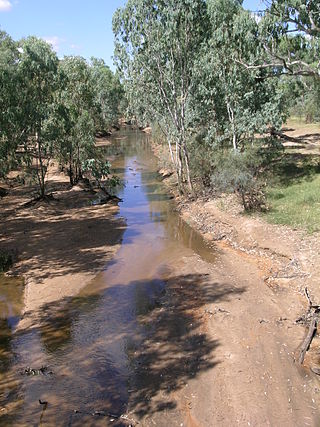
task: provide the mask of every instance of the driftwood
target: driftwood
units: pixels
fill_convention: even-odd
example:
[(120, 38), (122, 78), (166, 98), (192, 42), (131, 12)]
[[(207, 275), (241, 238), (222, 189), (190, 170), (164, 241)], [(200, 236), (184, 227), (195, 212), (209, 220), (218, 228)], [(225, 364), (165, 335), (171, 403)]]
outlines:
[(308, 333), (302, 345), (299, 357), (299, 364), (303, 364), (306, 352), (307, 352), (311, 344), (313, 338), (317, 330), (317, 316), (315, 313), (309, 327)]
[(301, 142), (298, 138), (292, 137), (289, 136), (285, 134), (281, 131), (278, 131), (273, 128), (272, 127), (269, 131), (271, 136), (276, 136), (287, 141), (294, 142), (296, 143)]
[(306, 352), (309, 350), (312, 340), (315, 335), (317, 331), (318, 319), (319, 318), (320, 306), (318, 305), (313, 304), (308, 292), (308, 288), (305, 288), (305, 295), (308, 301), (309, 309), (308, 307), (308, 312), (306, 318), (310, 318), (310, 323), (309, 327), (308, 332), (301, 346), (300, 354), (298, 359), (300, 364), (303, 364)]

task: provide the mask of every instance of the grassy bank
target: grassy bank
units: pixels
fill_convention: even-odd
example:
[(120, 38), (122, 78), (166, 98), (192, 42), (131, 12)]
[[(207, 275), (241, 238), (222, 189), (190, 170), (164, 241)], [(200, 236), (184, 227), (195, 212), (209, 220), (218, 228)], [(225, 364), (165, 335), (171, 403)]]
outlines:
[(320, 230), (320, 128), (319, 124), (309, 124), (303, 123), (296, 118), (291, 118), (286, 125), (287, 130), (286, 135), (291, 137), (292, 141), (285, 143), (285, 150), (283, 155), (279, 161), (275, 163), (267, 191), (268, 200), (270, 209), (265, 215), (267, 220), (273, 223), (281, 224), (290, 226), (294, 228), (301, 228), (306, 230), (310, 233)]
[(302, 228), (311, 233), (320, 230), (320, 175), (316, 175), (311, 179), (303, 179), (301, 182), (286, 186), (278, 186), (273, 189), (269, 188), (268, 195), (268, 199), (271, 206), (270, 211), (265, 215), (268, 221), (279, 224), (288, 225), (294, 228)]

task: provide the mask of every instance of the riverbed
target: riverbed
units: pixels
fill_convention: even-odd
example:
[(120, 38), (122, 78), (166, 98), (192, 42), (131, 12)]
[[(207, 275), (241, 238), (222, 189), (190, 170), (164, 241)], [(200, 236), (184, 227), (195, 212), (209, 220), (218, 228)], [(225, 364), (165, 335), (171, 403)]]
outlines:
[[(19, 322), (19, 304), (10, 301), (10, 307), (18, 308), (3, 320), (5, 325), (1, 347), (0, 392), (0, 425), (31, 425), (55, 426), (110, 425), (179, 426), (282, 425), (317, 425), (318, 419), (316, 382), (306, 372), (298, 370), (293, 362), (293, 351), (299, 339), (291, 328), (290, 297), (286, 294), (277, 295), (265, 285), (259, 271), (246, 257), (234, 252), (219, 250), (181, 219), (172, 198), (157, 172), (158, 163), (152, 152), (148, 136), (134, 129), (124, 128), (114, 136), (111, 145), (103, 148), (107, 157), (112, 159), (113, 171), (124, 181), (117, 194), (121, 199), (115, 225), (124, 220), (125, 224), (117, 252), (101, 271), (75, 295), (62, 296), (41, 306), (34, 321), (21, 328), (25, 319)], [(63, 282), (66, 277), (62, 274), (56, 277)]]
[[(96, 423), (101, 416), (105, 423), (111, 413), (117, 418), (130, 410), (144, 416), (149, 412), (149, 401), (162, 390), (167, 391), (175, 388), (180, 379), (167, 381), (161, 378), (165, 375), (174, 376), (175, 363), (171, 366), (170, 355), (179, 351), (181, 338), (186, 336), (187, 319), (183, 317), (180, 309), (167, 320), (165, 335), (160, 338), (157, 327), (163, 323), (161, 310), (168, 302), (166, 296), (168, 279), (172, 281), (181, 264), (195, 255), (208, 262), (214, 262), (216, 256), (215, 252), (202, 237), (181, 219), (175, 209), (175, 205), (157, 173), (157, 161), (152, 153), (147, 136), (137, 130), (125, 129), (117, 134), (111, 147), (105, 149), (107, 156), (113, 158), (113, 171), (123, 182), (117, 193), (121, 199), (119, 216), (125, 219), (126, 225), (120, 248), (112, 260), (77, 296), (42, 305), (40, 318), (35, 325), (17, 332), (11, 326), (12, 336), (4, 345), (10, 346), (12, 371), (14, 387), (5, 391), (6, 397), (16, 408), (7, 421), (15, 425), (30, 425), (36, 418), (43, 423), (59, 425), (79, 423), (91, 416)], [(141, 355), (141, 348), (146, 345), (150, 346), (156, 336), (159, 341), (156, 346), (171, 346), (175, 340), (180, 344), (170, 348), (164, 371), (157, 367), (152, 369), (157, 353), (150, 355), (146, 349)], [(188, 278), (177, 276), (175, 280), (194, 288), (194, 281), (203, 279), (195, 275)], [(34, 370), (46, 366), (46, 371), (37, 375), (29, 375), (24, 372), (27, 366)], [(185, 368), (180, 376), (189, 376)], [(39, 405), (39, 399), (49, 404)], [(9, 326), (11, 317), (7, 317)], [(159, 405), (165, 405), (165, 399)], [(100, 415), (92, 416), (97, 411)]]

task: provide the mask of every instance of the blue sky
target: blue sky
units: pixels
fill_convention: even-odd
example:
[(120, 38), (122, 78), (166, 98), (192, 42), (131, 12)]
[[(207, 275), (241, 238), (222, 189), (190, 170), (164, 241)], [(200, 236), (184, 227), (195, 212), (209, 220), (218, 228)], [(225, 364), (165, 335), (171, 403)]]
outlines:
[[(8, 33), (16, 40), (29, 35), (33, 35), (44, 38), (52, 44), (60, 58), (64, 55), (80, 55), (86, 58), (93, 56), (103, 58), (109, 66), (113, 67), (112, 59), (113, 49), (112, 16), (115, 10), (125, 4), (127, 0), (0, 0), (0, 28)], [(244, 0), (244, 6), (251, 10), (259, 9), (261, 5), (261, 0)]]

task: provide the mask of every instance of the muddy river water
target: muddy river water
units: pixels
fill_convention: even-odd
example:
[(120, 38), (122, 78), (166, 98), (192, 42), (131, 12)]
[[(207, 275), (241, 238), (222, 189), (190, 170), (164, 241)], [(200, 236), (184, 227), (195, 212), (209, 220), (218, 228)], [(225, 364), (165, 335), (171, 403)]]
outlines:
[[(113, 259), (97, 277), (76, 296), (68, 300), (43, 307), (39, 326), (25, 330), (15, 330), (23, 296), (22, 286), (15, 284), (14, 296), (7, 293), (8, 283), (0, 285), (0, 395), (0, 425), (128, 425), (128, 420), (117, 418), (123, 413), (136, 419), (154, 411), (164, 411), (174, 404), (165, 397), (197, 369), (191, 363), (204, 355), (199, 354), (188, 360), (188, 347), (193, 344), (186, 339), (185, 343), (178, 340), (185, 336), (188, 319), (180, 310), (171, 310), (170, 316), (163, 318), (162, 311), (170, 309), (170, 300), (166, 294), (168, 278), (176, 276), (182, 259), (186, 260), (195, 254), (208, 263), (214, 263), (215, 253), (202, 238), (181, 219), (157, 172), (157, 162), (151, 151), (147, 136), (137, 130), (125, 129), (115, 135), (112, 146), (105, 148), (107, 155), (112, 156), (114, 172), (123, 179), (125, 185), (117, 194), (124, 200), (120, 204), (120, 216), (126, 220), (126, 228), (122, 237), (121, 247)], [(202, 343), (202, 352), (210, 352), (210, 343)], [(180, 287), (192, 285), (191, 277), (184, 280)], [(178, 352), (173, 346), (180, 341)], [(150, 403), (157, 395), (156, 402)]]

